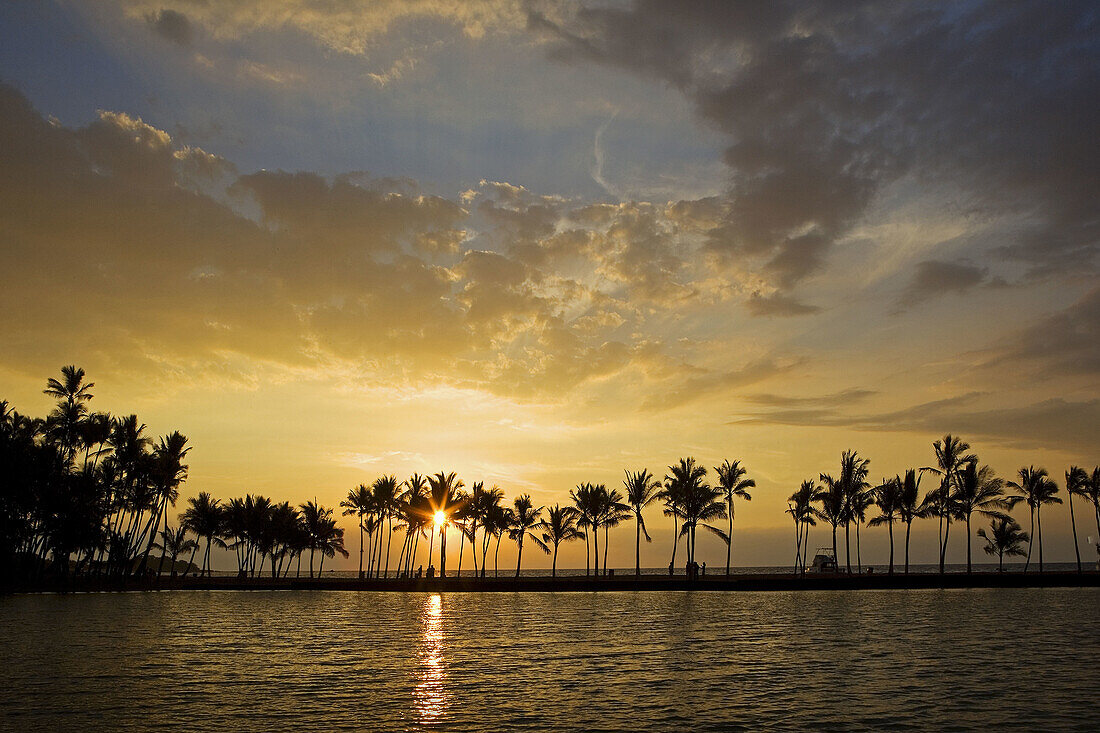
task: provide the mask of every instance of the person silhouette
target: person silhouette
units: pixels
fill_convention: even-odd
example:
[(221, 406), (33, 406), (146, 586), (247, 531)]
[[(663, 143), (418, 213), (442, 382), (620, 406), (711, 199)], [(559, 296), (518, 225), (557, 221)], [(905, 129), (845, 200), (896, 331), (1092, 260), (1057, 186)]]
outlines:
[(705, 577), (706, 571), (706, 565), (705, 560), (702, 564), (702, 575), (704, 575)]
[(435, 576), (435, 570), (434, 565), (430, 565), (427, 571), (427, 578), (434, 578)]
[(423, 573), (423, 566), (421, 565), (417, 568), (415, 576), (417, 578), (421, 578)]

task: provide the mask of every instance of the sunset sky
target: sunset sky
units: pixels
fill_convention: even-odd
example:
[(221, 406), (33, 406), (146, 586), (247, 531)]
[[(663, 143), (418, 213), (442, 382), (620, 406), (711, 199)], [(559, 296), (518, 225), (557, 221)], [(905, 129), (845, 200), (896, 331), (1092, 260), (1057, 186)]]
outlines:
[[(932, 440), (959, 433), (1003, 476), (1026, 464), (1045, 465), (1061, 485), (1067, 466), (1100, 464), (1100, 291), (1097, 276), (1100, 150), (1100, 14), (1095, 3), (759, 3), (214, 0), (122, 0), (87, 3), (14, 1), (0, 4), (0, 393), (23, 413), (45, 415), (51, 403), (40, 391), (64, 363), (82, 365), (96, 384), (92, 408), (139, 416), (153, 435), (180, 429), (194, 445), (183, 499), (205, 489), (222, 498), (249, 492), (334, 506), (355, 485), (385, 473), (452, 471), (549, 505), (583, 480), (620, 486), (624, 468), (658, 473), (684, 454), (711, 466), (739, 457), (759, 486), (738, 512), (735, 565), (782, 564), (794, 550), (785, 501), (802, 480), (833, 471), (846, 447), (870, 458), (872, 481), (933, 462)], [(642, 565), (667, 565), (672, 526), (654, 507)], [(1048, 559), (1071, 560), (1068, 513), (1062, 506), (1044, 528)], [(633, 564), (633, 526), (613, 533), (611, 566)], [(864, 558), (884, 563), (885, 529), (865, 530)], [(936, 556), (932, 523), (913, 539), (917, 562)], [(724, 563), (724, 545), (700, 534), (700, 559)], [(583, 544), (564, 549), (558, 566), (583, 566)], [(828, 545), (826, 528), (816, 529), (811, 545)], [(548, 564), (531, 551), (524, 565)]]

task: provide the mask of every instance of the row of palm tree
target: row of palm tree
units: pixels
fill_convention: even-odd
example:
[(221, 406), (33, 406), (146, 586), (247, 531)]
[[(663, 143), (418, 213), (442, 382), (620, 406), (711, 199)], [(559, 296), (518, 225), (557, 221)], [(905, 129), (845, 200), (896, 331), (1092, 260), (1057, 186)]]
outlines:
[(122, 576), (146, 571), (152, 550), (160, 548), (162, 564), (168, 550), (164, 549), (169, 510), (176, 502), (188, 469), (184, 461), (190, 449), (187, 438), (176, 430), (156, 440), (146, 435), (146, 426), (134, 415), (116, 417), (89, 409), (94, 383), (86, 382), (84, 369), (66, 365), (58, 378), (49, 378), (44, 393), (56, 399), (55, 408), (43, 419), (22, 415), (0, 400), (0, 571), (36, 575), (51, 567), (63, 575), (71, 571)]
[[(997, 555), (1001, 565), (1005, 554), (1026, 556), (1025, 572), (1030, 568), (1033, 545), (1037, 547), (1038, 570), (1043, 571), (1042, 507), (1062, 503), (1057, 485), (1043, 468), (1028, 466), (1019, 469), (1016, 479), (1007, 481), (996, 476), (991, 466), (981, 464), (967, 442), (949, 434), (933, 443), (934, 465), (909, 469), (872, 487), (868, 480), (870, 462), (851, 450), (843, 451), (838, 475), (821, 473), (816, 481), (807, 479), (788, 500), (788, 511), (795, 525), (796, 551), (795, 572), (806, 572), (809, 528), (821, 520), (831, 527), (833, 558), (838, 558), (837, 528), (844, 528), (846, 570), (852, 574), (851, 529), (855, 530), (857, 572), (862, 572), (859, 535), (861, 525), (888, 527), (890, 548), (888, 572), (894, 573), (894, 524), (905, 524), (904, 573), (909, 573), (909, 551), (911, 528), (915, 519), (933, 518), (937, 521), (939, 542), (939, 573), (943, 573), (952, 523), (964, 523), (967, 542), (967, 573), (972, 572), (972, 522), (975, 516), (991, 520), (990, 533), (979, 529), (978, 536), (986, 540), (985, 552)], [(1072, 498), (1079, 497), (1092, 504), (1100, 536), (1100, 466), (1090, 473), (1074, 465), (1065, 474), (1078, 572), (1082, 569)], [(1029, 508), (1030, 531), (1024, 533), (1008, 512), (1023, 503)], [(921, 497), (920, 484), (925, 474), (937, 478), (936, 484)], [(868, 521), (867, 511), (872, 509), (879, 512)]]

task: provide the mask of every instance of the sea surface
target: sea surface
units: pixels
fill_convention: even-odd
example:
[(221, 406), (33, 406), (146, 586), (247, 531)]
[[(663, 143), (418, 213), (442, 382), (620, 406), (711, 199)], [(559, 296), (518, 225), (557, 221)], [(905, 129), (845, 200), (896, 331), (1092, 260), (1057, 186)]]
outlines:
[(1100, 671), (1100, 588), (870, 591), (454, 593), (199, 591), (0, 596), (0, 726), (5, 730), (419, 730), (581, 730), (585, 731), (818, 729), (839, 730), (1100, 730), (1097, 682)]

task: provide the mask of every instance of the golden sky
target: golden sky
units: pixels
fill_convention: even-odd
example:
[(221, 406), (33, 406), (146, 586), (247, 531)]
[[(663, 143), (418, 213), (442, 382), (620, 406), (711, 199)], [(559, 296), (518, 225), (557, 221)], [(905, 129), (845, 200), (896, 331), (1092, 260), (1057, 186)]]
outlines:
[[(846, 447), (870, 457), (873, 480), (932, 462), (931, 440), (959, 433), (1003, 476), (1027, 464), (1045, 465), (1058, 480), (1071, 463), (1095, 466), (1100, 435), (1100, 291), (1097, 280), (1096, 16), (1081, 5), (839, 8), (835, 5), (495, 2), (126, 1), (14, 3), (0, 9), (0, 395), (26, 414), (45, 414), (44, 380), (68, 362), (83, 366), (96, 384), (95, 408), (139, 416), (156, 435), (179, 429), (194, 444), (184, 498), (202, 490), (336, 504), (351, 487), (385, 473), (450, 471), (552, 504), (582, 480), (620, 485), (623, 470), (646, 467), (660, 476), (679, 456), (694, 455), (709, 467), (738, 457), (758, 483), (752, 502), (739, 508), (736, 564), (785, 564), (791, 551), (784, 500), (803, 480), (833, 470)], [(672, 532), (654, 509), (655, 542), (644, 549), (643, 564), (666, 565)], [(1064, 507), (1048, 529), (1048, 557), (1071, 559)], [(633, 528), (612, 542), (611, 565), (633, 561)], [(936, 543), (929, 527), (914, 539), (915, 559), (932, 560)], [(881, 562), (885, 531), (867, 530), (866, 551)], [(708, 536), (699, 551), (717, 565), (725, 549)], [(581, 545), (564, 550), (559, 566), (583, 563)]]

